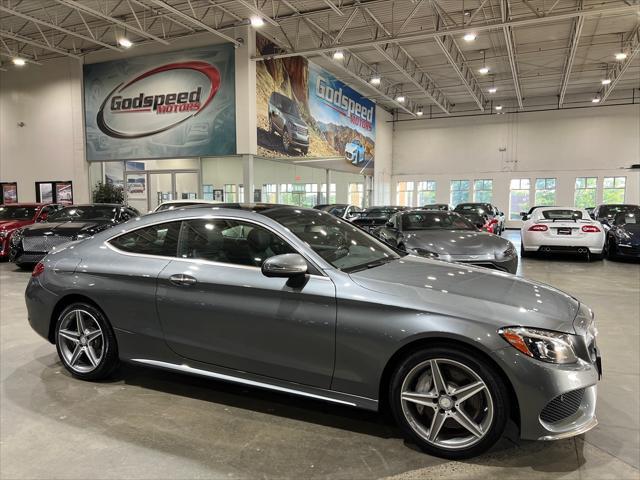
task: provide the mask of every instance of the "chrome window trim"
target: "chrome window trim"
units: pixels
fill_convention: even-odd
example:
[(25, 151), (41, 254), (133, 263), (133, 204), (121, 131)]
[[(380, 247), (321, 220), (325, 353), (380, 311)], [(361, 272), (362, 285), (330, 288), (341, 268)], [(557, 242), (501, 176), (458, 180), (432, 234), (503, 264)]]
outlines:
[[(130, 360), (137, 363), (194, 374), (214, 378), (220, 380), (243, 384), (302, 396), (315, 399), (356, 407), (357, 403), (326, 396), (307, 392), (300, 390), (244, 378), (210, 371), (192, 367), (186, 364), (181, 365), (150, 359), (138, 358), (134, 358)], [(366, 400), (374, 400), (364, 397), (360, 397)]]
[(180, 222), (191, 220), (200, 220), (204, 219), (217, 220), (226, 220), (241, 221), (253, 224), (265, 229), (279, 238), (292, 248), (296, 252), (313, 265), (322, 274), (307, 274), (311, 277), (329, 280), (331, 279), (324, 273), (324, 269), (306, 255), (299, 252), (297, 248), (293, 248), (290, 241), (284, 238), (270, 227), (254, 220), (242, 217), (230, 216), (219, 216), (212, 214), (204, 215), (199, 215), (158, 221), (124, 231), (110, 237), (103, 241), (104, 245), (111, 250), (119, 254), (146, 258), (175, 260), (185, 262), (204, 264), (209, 264), (215, 266), (229, 266), (235, 268), (257, 270), (261, 271), (261, 267), (256, 267), (223, 262), (219, 262), (203, 259), (192, 259), (160, 255), (144, 254), (124, 251), (119, 249), (109, 242), (114, 239), (141, 229), (163, 224), (165, 223)]

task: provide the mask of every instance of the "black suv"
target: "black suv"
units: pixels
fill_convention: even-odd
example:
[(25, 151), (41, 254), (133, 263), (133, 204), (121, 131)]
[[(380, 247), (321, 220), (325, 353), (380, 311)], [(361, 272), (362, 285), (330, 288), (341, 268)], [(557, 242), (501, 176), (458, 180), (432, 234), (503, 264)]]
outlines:
[(273, 92), (270, 97), (268, 107), (269, 124), (271, 133), (278, 133), (281, 137), (284, 150), (288, 153), (297, 148), (304, 155), (308, 154), (309, 144), (309, 129), (306, 123), (301, 117), (298, 107), (295, 101), (277, 92)]

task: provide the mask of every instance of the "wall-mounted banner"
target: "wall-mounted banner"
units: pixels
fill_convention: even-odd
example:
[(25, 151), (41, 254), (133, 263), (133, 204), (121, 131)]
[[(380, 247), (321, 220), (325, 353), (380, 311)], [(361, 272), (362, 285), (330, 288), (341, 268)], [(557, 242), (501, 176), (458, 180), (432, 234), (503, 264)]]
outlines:
[(235, 133), (235, 78), (234, 51), (232, 45), (217, 45), (200, 48), (93, 64), (84, 65), (84, 94), (87, 159), (91, 161), (118, 159), (150, 159), (234, 154), (236, 150)]
[[(334, 77), (331, 73), (300, 56), (257, 62), (258, 155), (269, 158), (288, 158), (295, 161), (310, 158), (327, 160), (323, 162), (314, 161), (314, 166), (318, 166), (352, 172), (372, 173), (375, 148), (375, 103), (365, 97)], [(271, 41), (257, 35), (257, 47), (261, 54), (274, 53), (277, 49)]]

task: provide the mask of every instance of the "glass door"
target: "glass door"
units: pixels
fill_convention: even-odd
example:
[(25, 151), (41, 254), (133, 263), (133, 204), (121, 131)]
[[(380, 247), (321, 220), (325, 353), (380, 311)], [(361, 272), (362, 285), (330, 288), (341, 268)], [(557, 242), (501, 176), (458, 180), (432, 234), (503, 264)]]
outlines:
[(149, 210), (153, 211), (158, 205), (166, 201), (175, 199), (174, 194), (175, 189), (173, 187), (173, 172), (161, 173), (149, 173)]
[(182, 200), (194, 200), (199, 198), (199, 172), (174, 172), (174, 185), (175, 199)]
[(126, 184), (126, 200), (128, 205), (138, 210), (142, 214), (146, 214), (149, 210), (147, 186), (147, 174), (144, 172), (138, 172), (136, 173), (127, 173), (125, 178)]

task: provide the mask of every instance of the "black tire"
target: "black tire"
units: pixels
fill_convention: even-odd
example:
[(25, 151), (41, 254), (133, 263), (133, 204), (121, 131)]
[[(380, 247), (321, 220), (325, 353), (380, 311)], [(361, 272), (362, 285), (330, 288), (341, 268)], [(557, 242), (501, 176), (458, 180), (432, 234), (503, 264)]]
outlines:
[[(449, 459), (462, 459), (474, 457), (484, 452), (493, 446), (501, 437), (505, 429), (510, 412), (510, 399), (506, 385), (495, 368), (485, 361), (477, 354), (462, 348), (438, 347), (431, 347), (412, 353), (403, 360), (396, 369), (391, 379), (389, 387), (389, 404), (394, 417), (406, 439), (414, 443), (426, 453), (436, 456)], [(463, 365), (474, 372), (484, 383), (493, 403), (493, 415), (490, 423), (485, 430), (484, 436), (474, 444), (467, 447), (454, 449), (437, 446), (427, 441), (412, 427), (403, 410), (403, 402), (401, 398), (402, 387), (406, 377), (418, 366), (429, 360), (449, 360)], [(448, 425), (459, 426), (454, 421), (450, 420)]]
[[(84, 302), (78, 302), (68, 306), (61, 312), (56, 321), (55, 336), (55, 342), (57, 351), (60, 359), (65, 368), (75, 377), (83, 380), (92, 381), (101, 380), (107, 378), (119, 364), (117, 342), (111, 326), (104, 314), (92, 304)], [(100, 328), (102, 334), (100, 347), (102, 352), (100, 360), (94, 368), (90, 371), (80, 371), (70, 365), (65, 355), (60, 334), (61, 325), (67, 316), (78, 310), (88, 313), (95, 321)]]
[(612, 260), (616, 260), (617, 258), (617, 254), (615, 242), (614, 240), (610, 238), (607, 242), (606, 247), (606, 253), (607, 259)]
[(529, 252), (525, 250), (523, 245), (521, 242), (520, 249), (520, 254), (521, 258), (525, 258), (530, 257), (532, 256), (532, 252)]
[(308, 149), (309, 151), (308, 147), (303, 147), (305, 148), (301, 148), (301, 152), (303, 155), (307, 155), (308, 153)]
[(290, 153), (291, 149), (291, 135), (288, 129), (286, 128), (285, 128), (282, 135), (282, 143), (285, 153)]
[(603, 254), (595, 254), (589, 253), (588, 258), (589, 261), (601, 261), (603, 258)]
[(269, 118), (269, 132), (272, 136), (275, 132), (274, 125), (271, 116)]

